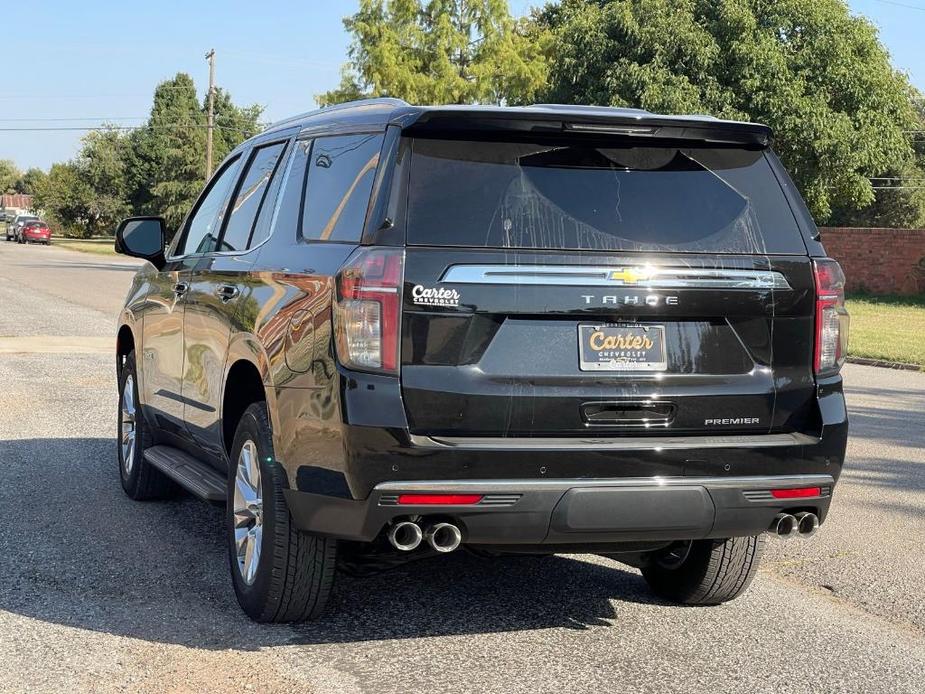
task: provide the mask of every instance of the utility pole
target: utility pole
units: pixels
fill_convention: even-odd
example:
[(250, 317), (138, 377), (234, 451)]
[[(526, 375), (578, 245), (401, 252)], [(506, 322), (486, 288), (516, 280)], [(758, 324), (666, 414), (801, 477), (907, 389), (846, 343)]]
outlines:
[(206, 158), (206, 176), (207, 180), (211, 176), (212, 170), (213, 131), (214, 125), (214, 60), (215, 52), (212, 48), (205, 56), (209, 63), (209, 85), (207, 99), (208, 106), (207, 119), (207, 135)]

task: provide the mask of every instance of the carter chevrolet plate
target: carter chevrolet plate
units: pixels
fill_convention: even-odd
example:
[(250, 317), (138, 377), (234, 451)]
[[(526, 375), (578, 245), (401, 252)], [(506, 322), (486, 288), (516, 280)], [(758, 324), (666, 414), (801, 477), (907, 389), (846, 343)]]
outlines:
[(584, 371), (664, 371), (667, 367), (664, 333), (664, 325), (580, 324), (578, 328), (580, 369)]

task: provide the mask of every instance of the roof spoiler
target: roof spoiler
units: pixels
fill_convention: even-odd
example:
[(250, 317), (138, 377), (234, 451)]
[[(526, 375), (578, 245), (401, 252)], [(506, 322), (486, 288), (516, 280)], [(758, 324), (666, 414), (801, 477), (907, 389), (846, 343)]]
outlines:
[(519, 108), (450, 107), (398, 109), (391, 121), (409, 135), (467, 133), (477, 136), (492, 133), (508, 133), (512, 135), (551, 135), (567, 133), (592, 136), (613, 136), (665, 140), (695, 140), (700, 142), (769, 147), (773, 134), (769, 127), (761, 124), (721, 120), (708, 116), (662, 116), (635, 109), (546, 105), (536, 105)]

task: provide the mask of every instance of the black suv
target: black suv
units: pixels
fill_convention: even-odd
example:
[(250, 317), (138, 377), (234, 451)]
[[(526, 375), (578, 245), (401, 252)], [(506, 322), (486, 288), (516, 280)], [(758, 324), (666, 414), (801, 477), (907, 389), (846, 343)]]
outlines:
[(637, 567), (657, 594), (680, 603), (714, 604), (739, 596), (756, 572), (766, 533), (810, 536), (825, 518), (843, 461), (848, 427), (840, 373), (848, 336), (841, 269), (825, 253), (803, 202), (771, 149), (768, 127), (701, 116), (664, 116), (630, 109), (545, 105), (520, 108), (412, 106), (390, 98), (333, 107), (281, 122), (237, 148), (219, 167), (168, 248), (160, 218), (129, 218), (117, 230), (116, 250), (151, 261), (138, 272), (121, 315), (118, 337), (120, 467), (122, 486), (133, 499), (164, 497), (178, 485), (206, 500), (225, 503), (230, 566), (238, 602), (257, 621), (291, 621), (317, 616), (331, 589), (338, 559), (382, 565), (467, 547), (481, 554), (583, 552), (604, 554)]

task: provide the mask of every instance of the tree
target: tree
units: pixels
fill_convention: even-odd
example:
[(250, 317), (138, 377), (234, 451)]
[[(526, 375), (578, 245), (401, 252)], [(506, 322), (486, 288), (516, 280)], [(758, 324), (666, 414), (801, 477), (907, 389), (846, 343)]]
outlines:
[(9, 160), (0, 160), (0, 194), (13, 193), (17, 182), (20, 178), (21, 174), (15, 163)]
[[(202, 189), (205, 181), (206, 119), (205, 106), (199, 103), (192, 77), (179, 72), (174, 78), (157, 85), (149, 121), (129, 136), (125, 154), (126, 196), (134, 212), (164, 216), (171, 233), (178, 228)], [(220, 161), (237, 145), (260, 130), (258, 121), (262, 111), (261, 106), (238, 107), (233, 103), (229, 94), (218, 88), (215, 97), (215, 127), (213, 141), (214, 161)]]
[(200, 108), (192, 78), (185, 73), (179, 73), (172, 79), (157, 85), (149, 120), (133, 140), (132, 166), (137, 167), (129, 176), (133, 188), (132, 199), (142, 211), (163, 216), (171, 229), (177, 228), (204, 184), (205, 175), (205, 119)]
[(537, 24), (511, 18), (506, 0), (361, 0), (359, 12), (344, 20), (345, 27), (354, 36), (339, 88), (316, 97), (323, 106), (365, 96), (394, 96), (416, 103), (504, 103), (517, 104), (530, 102), (546, 81), (549, 34)]
[(43, 209), (52, 222), (61, 226), (65, 234), (75, 236), (88, 237), (92, 234), (87, 222), (90, 216), (90, 205), (94, 195), (93, 190), (83, 178), (82, 173), (74, 162), (53, 164), (48, 175), (41, 183), (35, 194), (35, 206), (39, 209)]
[(30, 195), (34, 195), (37, 189), (48, 175), (41, 169), (33, 167), (29, 169), (19, 178), (14, 187), (16, 192)]
[[(213, 145), (213, 161), (220, 162), (241, 142), (259, 133), (261, 129), (259, 120), (264, 108), (256, 104), (245, 107), (239, 107), (234, 104), (229, 93), (221, 88), (216, 88), (213, 102), (214, 122)], [(205, 99), (202, 108), (203, 114), (207, 114), (207, 103)]]
[[(870, 177), (913, 171), (919, 166), (908, 131), (920, 126), (913, 105), (914, 92), (905, 76), (894, 70), (871, 22), (852, 15), (843, 0), (777, 0), (563, 0), (562, 4), (548, 6), (538, 16), (539, 24), (555, 33), (547, 97), (554, 101), (638, 107), (668, 113), (690, 112), (766, 122), (776, 130), (775, 147), (798, 184), (817, 221), (823, 222), (870, 207), (876, 200)], [(921, 217), (920, 205), (909, 197), (913, 209), (901, 214), (907, 221)]]
[(104, 130), (90, 132), (84, 137), (81, 151), (74, 164), (83, 181), (92, 193), (91, 197), (85, 201), (86, 215), (85, 224), (89, 234), (113, 234), (120, 220), (131, 212), (127, 199), (126, 154), (129, 144), (128, 136), (113, 128)]

